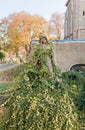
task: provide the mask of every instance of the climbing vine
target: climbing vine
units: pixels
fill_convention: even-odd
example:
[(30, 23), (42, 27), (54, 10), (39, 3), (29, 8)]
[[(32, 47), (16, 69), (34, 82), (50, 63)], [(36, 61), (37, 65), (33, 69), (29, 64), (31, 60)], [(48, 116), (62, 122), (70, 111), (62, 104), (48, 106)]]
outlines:
[(67, 88), (68, 84), (63, 80), (61, 72), (56, 68), (54, 64), (51, 64), (52, 70), (52, 72), (50, 69), (48, 64), (48, 60), (50, 60), (50, 64), (51, 63), (53, 55), (51, 46), (47, 44), (47, 48), (42, 46), (44, 45), (40, 44), (38, 45), (33, 47), (32, 54), (28, 63), (27, 63), (23, 73), (21, 81), (19, 82), (12, 93), (10, 97), (2, 106), (6, 106), (8, 111), (6, 116), (3, 120), (0, 125), (0, 129), (3, 130), (79, 130), (81, 129), (81, 125), (78, 116), (78, 112), (72, 99), (69, 95)]

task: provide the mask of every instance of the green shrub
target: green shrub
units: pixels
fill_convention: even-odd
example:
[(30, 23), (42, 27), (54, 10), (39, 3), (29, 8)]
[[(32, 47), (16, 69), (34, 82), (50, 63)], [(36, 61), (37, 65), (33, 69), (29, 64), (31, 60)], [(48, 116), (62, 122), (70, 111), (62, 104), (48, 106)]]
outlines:
[(5, 57), (6, 55), (4, 51), (0, 50), (0, 60), (2, 61)]
[(42, 45), (37, 45), (31, 58), (31, 61), (27, 64), (26, 65), (21, 82), (18, 84), (8, 100), (3, 104), (1, 105), (8, 107), (8, 111), (7, 114), (3, 120), (0, 125), (0, 129), (3, 130), (81, 130), (82, 126), (80, 121), (78, 117), (78, 112), (72, 98), (69, 95), (68, 89), (67, 88), (68, 84), (63, 80), (61, 72), (54, 66), (52, 66), (53, 68), (53, 72), (51, 72), (49, 67), (48, 66), (47, 58), (45, 57), (50, 57), (48, 51), (48, 49), (44, 48), (42, 48)]
[(84, 111), (85, 114), (85, 85), (81, 92), (79, 100), (79, 102), (78, 106), (80, 110)]
[[(77, 106), (79, 106), (80, 103), (79, 104), (80, 100), (81, 99), (82, 99), (82, 96), (84, 100), (84, 96), (82, 95), (84, 95), (85, 83), (85, 77), (80, 73), (76, 71), (68, 71), (70, 72), (66, 72), (62, 74), (62, 76), (65, 81), (65, 83), (66, 81), (68, 85), (67, 88), (69, 93), (69, 97), (70, 95), (72, 99), (73, 98), (74, 101)], [(81, 102), (84, 103), (82, 101)]]
[(73, 100), (75, 104), (77, 109), (78, 109), (79, 113), (79, 117), (81, 121), (81, 124), (84, 124), (81, 126), (85, 127), (85, 76), (83, 75), (83, 71), (82, 73), (75, 71), (68, 71), (70, 72), (66, 72), (62, 74), (62, 76), (66, 83), (67, 82), (68, 83), (67, 87), (69, 95)]
[(74, 84), (78, 86), (80, 86), (84, 85), (85, 79), (84, 81), (84, 77), (80, 72), (74, 71), (69, 71), (62, 74), (62, 75), (65, 80), (66, 80), (69, 85), (74, 85)]

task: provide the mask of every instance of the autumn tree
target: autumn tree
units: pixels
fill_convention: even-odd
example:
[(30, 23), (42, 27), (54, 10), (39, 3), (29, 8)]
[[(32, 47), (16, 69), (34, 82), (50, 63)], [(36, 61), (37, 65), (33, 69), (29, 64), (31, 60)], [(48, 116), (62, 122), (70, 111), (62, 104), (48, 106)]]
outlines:
[(63, 35), (64, 25), (64, 18), (63, 14), (57, 13), (53, 13), (51, 17), (51, 20), (50, 21), (52, 25), (53, 31), (56, 35), (57, 39), (61, 39)]
[(34, 35), (35, 39), (38, 39), (40, 32), (44, 30), (46, 28), (44, 28), (47, 23), (47, 21), (42, 17), (38, 15), (34, 15), (33, 18), (33, 22), (31, 28), (32, 35)]
[(25, 12), (21, 12), (19, 13), (15, 13), (9, 16), (9, 23), (8, 32), (8, 36), (10, 39), (10, 43), (9, 41), (10, 48), (9, 49), (13, 48), (12, 49), (12, 51), (16, 53), (17, 56), (18, 54), (19, 48), (27, 43), (28, 43), (29, 37), (30, 24), (29, 20), (30, 22), (29, 18), (30, 20), (29, 14), (23, 13)]
[(46, 35), (48, 39), (50, 39), (52, 32), (52, 27), (50, 22), (48, 20), (44, 26), (44, 32)]
[(8, 38), (8, 29), (9, 23), (7, 18), (3, 18), (2, 20), (1, 18), (0, 25), (0, 49), (1, 49), (5, 50), (6, 48), (6, 44), (7, 44), (9, 39)]
[(40, 32), (44, 30), (45, 30), (46, 33), (50, 32), (48, 30), (47, 22), (43, 17), (36, 15), (30, 15), (29, 13), (23, 12), (18, 12), (20, 13), (15, 13), (11, 14), (6, 18), (2, 19), (0, 22), (0, 43), (6, 44), (6, 47), (7, 51), (12, 52), (16, 54), (17, 57), (18, 55), (18, 51), (19, 53), (20, 47), (25, 47), (26, 44), (30, 45), (29, 44), (32, 36), (34, 36), (36, 40), (37, 38), (38, 40), (39, 34)]
[(31, 38), (31, 33), (32, 31), (35, 35), (38, 31), (38, 30), (42, 28), (43, 24), (45, 24), (45, 19), (39, 16), (33, 16), (29, 14), (24, 12), (19, 12), (21, 13), (16, 13), (9, 16), (9, 22), (10, 20), (8, 31), (8, 35), (10, 39), (10, 46), (15, 53), (17, 54), (17, 51), (18, 53), (20, 47), (25, 45), (26, 44), (30, 42)]

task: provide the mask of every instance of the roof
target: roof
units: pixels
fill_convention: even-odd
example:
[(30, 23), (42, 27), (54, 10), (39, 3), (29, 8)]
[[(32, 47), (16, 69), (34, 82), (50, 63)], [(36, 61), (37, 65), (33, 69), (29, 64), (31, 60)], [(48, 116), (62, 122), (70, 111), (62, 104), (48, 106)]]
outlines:
[(66, 5), (67, 6), (71, 0), (67, 0)]

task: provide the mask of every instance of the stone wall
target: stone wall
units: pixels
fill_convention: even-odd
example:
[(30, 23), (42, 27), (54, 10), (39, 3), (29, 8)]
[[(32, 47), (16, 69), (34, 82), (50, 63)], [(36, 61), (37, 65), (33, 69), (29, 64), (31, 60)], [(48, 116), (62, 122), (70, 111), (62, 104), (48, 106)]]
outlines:
[(67, 39), (85, 39), (85, 0), (68, 0), (67, 5), (66, 3), (67, 9), (65, 15), (65, 24), (64, 31), (65, 33), (64, 38)]
[(59, 67), (62, 72), (69, 71), (72, 66), (78, 64), (85, 64), (85, 42), (67, 42), (63, 43), (54, 43), (53, 45), (54, 59), (53, 57), (55, 65)]

